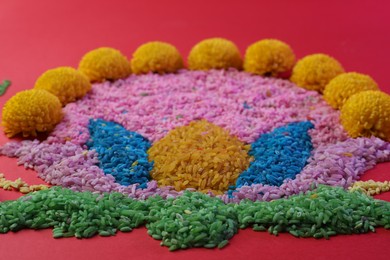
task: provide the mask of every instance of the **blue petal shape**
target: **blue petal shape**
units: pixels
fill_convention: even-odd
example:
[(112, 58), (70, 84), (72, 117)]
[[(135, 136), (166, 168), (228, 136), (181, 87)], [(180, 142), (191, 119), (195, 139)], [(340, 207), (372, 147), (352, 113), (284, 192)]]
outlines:
[(278, 128), (271, 132), (260, 136), (252, 145), (249, 154), (253, 156), (254, 160), (250, 165), (247, 170), (240, 174), (236, 182), (236, 186), (230, 187), (229, 195), (238, 187), (255, 184), (262, 184), (276, 186), (280, 186), (285, 179), (294, 179), (297, 174), (301, 171), (306, 164), (311, 152), (313, 148), (308, 130), (315, 127), (310, 121), (303, 122), (291, 123), (285, 126)]
[(140, 184), (139, 188), (146, 188), (146, 185), (150, 178), (149, 173), (153, 167), (153, 162), (149, 162), (148, 159), (147, 150), (151, 147), (151, 143), (141, 135), (135, 132), (128, 131), (122, 126), (116, 123), (107, 121), (100, 119), (95, 120), (91, 119), (89, 123), (89, 131), (91, 137), (87, 145), (90, 150), (94, 149), (98, 152), (99, 166), (105, 173), (113, 175), (117, 182), (126, 186), (137, 183)]

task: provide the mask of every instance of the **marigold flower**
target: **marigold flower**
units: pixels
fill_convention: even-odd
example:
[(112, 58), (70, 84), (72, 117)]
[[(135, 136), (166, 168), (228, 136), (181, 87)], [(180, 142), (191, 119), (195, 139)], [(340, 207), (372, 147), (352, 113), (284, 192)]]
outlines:
[(35, 84), (34, 88), (46, 90), (58, 97), (62, 104), (65, 105), (78, 99), (83, 97), (91, 88), (91, 85), (87, 77), (82, 73), (70, 67), (60, 67), (48, 70), (39, 77)]
[(84, 55), (82, 59), (79, 64), (79, 68), (78, 69), (82, 72), (89, 78), (91, 82), (101, 82), (105, 80), (115, 80), (129, 76), (131, 73), (131, 68), (130, 63), (126, 57), (119, 51), (112, 48), (103, 47), (91, 51)]
[(152, 72), (159, 73), (159, 74), (176, 72), (184, 67), (184, 63), (180, 53), (173, 45), (167, 43), (155, 41), (156, 42), (150, 42), (142, 45), (133, 53), (133, 57), (131, 61), (131, 65), (132, 71), (136, 74), (140, 74)]
[(343, 126), (350, 136), (354, 138), (356, 137), (363, 136), (368, 137), (372, 135), (383, 139), (390, 142), (390, 97), (388, 94), (378, 91), (371, 91), (366, 91), (360, 92), (350, 97), (345, 103), (341, 109), (341, 114), (340, 119)]
[(264, 39), (253, 44), (248, 47), (246, 51), (244, 62), (244, 70), (250, 73), (266, 76), (277, 76), (280, 74), (291, 70), (295, 63), (295, 55), (290, 46), (283, 42), (275, 39)]
[(242, 59), (239, 50), (236, 45), (232, 42), (228, 40), (221, 38), (212, 38), (201, 41), (192, 48), (188, 57), (188, 63), (189, 69), (194, 70), (226, 69), (231, 68), (242, 69)]
[(339, 62), (333, 58), (325, 54), (313, 54), (305, 57), (298, 61), (293, 69), (292, 74), (290, 80), (299, 86), (309, 90), (315, 90), (322, 93), (325, 87), (329, 82), (331, 80), (338, 75), (344, 72), (343, 68)]
[(18, 93), (9, 99), (5, 104), (2, 113), (2, 123), (5, 132), (8, 137), (11, 137), (19, 133), (22, 133), (24, 137), (30, 136), (36, 136), (38, 132), (44, 132), (53, 130), (56, 125), (62, 120), (62, 108), (60, 100), (56, 96), (45, 90), (34, 89), (23, 91)]
[(362, 91), (371, 90), (379, 90), (377, 83), (373, 80), (370, 76), (353, 72), (341, 74), (332, 79), (326, 86), (323, 95), (324, 98), (327, 102), (330, 105), (334, 108), (337, 109), (341, 108), (348, 98), (353, 95)]

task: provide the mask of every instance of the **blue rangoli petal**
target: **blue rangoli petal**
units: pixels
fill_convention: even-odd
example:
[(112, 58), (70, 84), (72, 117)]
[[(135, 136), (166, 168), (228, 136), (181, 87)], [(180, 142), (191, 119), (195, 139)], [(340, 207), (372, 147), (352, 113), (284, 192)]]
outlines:
[(280, 186), (285, 179), (294, 179), (297, 174), (301, 171), (306, 164), (311, 152), (313, 148), (310, 136), (307, 131), (315, 126), (310, 122), (301, 122), (291, 123), (285, 126), (277, 128), (273, 131), (269, 133), (261, 135), (251, 146), (249, 153), (254, 158), (247, 170), (241, 173), (236, 182), (236, 186), (230, 187), (230, 195), (233, 190), (242, 186), (249, 186), (253, 184), (260, 184), (276, 186)]
[(141, 135), (135, 132), (129, 131), (119, 124), (99, 119), (95, 120), (91, 119), (88, 126), (90, 134), (90, 139), (87, 145), (90, 150), (94, 149), (98, 153), (99, 167), (103, 170), (105, 174), (111, 174), (119, 184), (127, 186), (136, 183), (140, 184), (139, 188), (146, 188), (146, 184), (150, 178), (149, 172), (153, 167), (153, 162), (149, 162), (147, 152), (151, 145), (149, 141)]

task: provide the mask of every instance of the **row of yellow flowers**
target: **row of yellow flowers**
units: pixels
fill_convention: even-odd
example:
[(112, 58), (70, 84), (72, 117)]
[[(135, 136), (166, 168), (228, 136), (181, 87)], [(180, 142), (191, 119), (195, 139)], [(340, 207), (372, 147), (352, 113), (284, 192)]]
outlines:
[[(351, 137), (375, 135), (390, 142), (390, 96), (380, 91), (376, 82), (369, 76), (354, 72), (346, 73), (341, 64), (331, 56), (319, 53), (306, 56), (296, 62), (295, 54), (289, 45), (279, 40), (273, 39), (264, 39), (252, 44), (247, 48), (243, 59), (236, 44), (226, 39), (220, 38), (212, 38), (201, 41), (192, 48), (187, 59), (188, 69), (193, 70), (228, 69), (233, 68), (257, 75), (277, 77), (291, 73), (290, 80), (299, 86), (308, 90), (313, 90), (323, 94), (324, 99), (333, 107), (341, 110), (341, 122), (345, 129)], [(82, 97), (91, 89), (91, 83), (125, 78), (132, 74), (159, 73), (173, 73), (185, 68), (184, 60), (177, 48), (168, 43), (156, 41), (146, 43), (140, 46), (129, 59), (116, 49), (104, 47), (93, 50), (85, 54), (81, 60), (77, 70), (70, 67), (61, 67), (48, 70), (39, 77), (35, 84), (34, 89), (20, 92), (7, 101), (3, 109), (3, 119), (2, 124), (6, 134), (10, 137), (20, 133), (24, 136), (35, 135), (39, 132), (51, 131), (62, 118), (61, 107)]]

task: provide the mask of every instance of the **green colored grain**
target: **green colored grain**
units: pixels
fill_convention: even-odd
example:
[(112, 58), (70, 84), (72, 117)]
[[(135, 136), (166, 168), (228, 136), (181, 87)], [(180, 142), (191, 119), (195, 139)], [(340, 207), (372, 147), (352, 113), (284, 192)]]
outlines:
[(158, 196), (152, 197), (144, 201), (131, 199), (120, 193), (115, 193), (99, 195), (88, 192), (76, 192), (63, 188), (57, 187), (33, 193), (14, 201), (0, 202), (0, 233), (14, 232), (24, 228), (40, 229), (45, 228), (53, 228), (53, 237), (58, 238), (74, 236), (78, 238), (88, 238), (96, 235), (105, 236), (114, 236), (117, 231), (128, 232), (141, 225), (146, 224), (150, 236), (161, 241), (161, 245), (168, 247), (171, 251), (194, 247), (221, 248), (227, 245), (230, 238), (238, 232), (238, 228), (252, 227), (256, 231), (267, 231), (275, 236), (282, 232), (287, 232), (296, 237), (328, 238), (337, 234), (350, 234), (372, 232), (378, 227), (390, 228), (390, 203), (371, 198), (359, 192), (348, 192), (342, 189), (325, 186), (319, 186), (316, 190), (282, 199), (266, 202), (254, 202), (247, 200), (243, 201), (239, 204), (224, 204), (219, 198), (213, 198), (199, 192), (185, 192), (178, 198), (163, 199)]
[(147, 224), (148, 231), (152, 236), (160, 232), (163, 245), (171, 247), (175, 245), (181, 248), (201, 247), (212, 248), (217, 247), (220, 243), (224, 244), (229, 239), (238, 231), (237, 213), (232, 205), (225, 205), (219, 198), (212, 198), (204, 194), (196, 192), (185, 192), (182, 196), (175, 199), (169, 199), (165, 200), (157, 198), (147, 202), (150, 211)]
[(228, 240), (224, 240), (222, 241), (218, 244), (218, 248), (220, 248), (220, 249), (226, 246), (227, 244), (228, 246), (229, 241)]
[(61, 232), (56, 232), (58, 233), (53, 233), (53, 238), (62, 238), (63, 237), (63, 233)]
[(180, 248), (176, 245), (173, 245), (169, 247), (170, 252), (171, 251), (174, 251)]
[(346, 234), (375, 232), (375, 226), (385, 226), (389, 224), (390, 220), (390, 202), (375, 200), (359, 192), (347, 192), (341, 188), (337, 188), (326, 186), (321, 186), (315, 190), (302, 194), (289, 197), (291, 198), (277, 200), (270, 202), (261, 202), (243, 201), (235, 206), (238, 216), (239, 222), (241, 229), (252, 225), (254, 230), (259, 231), (268, 230), (269, 233), (275, 235), (281, 232), (288, 232), (293, 235), (299, 237), (303, 237), (328, 238), (336, 234)]
[(11, 81), (9, 80), (3, 80), (1, 84), (0, 85), (0, 96), (4, 94), (9, 86), (11, 85)]
[[(104, 236), (115, 235), (117, 229), (127, 232), (133, 228), (145, 223), (148, 210), (144, 202), (131, 199), (119, 193), (99, 195), (88, 192), (76, 192), (66, 189), (58, 187), (54, 187), (50, 189), (41, 191), (22, 197), (18, 200), (7, 203), (0, 203), (0, 215), (4, 216), (0, 221), (0, 230), (9, 231), (1, 227), (6, 227), (12, 231), (16, 231), (24, 227), (38, 229), (53, 227), (53, 237), (57, 238), (75, 236), (79, 238), (84, 238), (91, 237), (97, 234)], [(120, 212), (126, 212), (122, 216)], [(10, 213), (9, 216), (5, 212)]]
[(123, 232), (131, 232), (132, 230), (133, 229), (127, 226), (124, 227), (120, 228), (120, 231)]
[(152, 237), (157, 240), (161, 240), (162, 238), (162, 236), (154, 234), (153, 233)]
[(207, 243), (209, 244), (205, 244), (204, 247), (207, 248), (214, 248), (218, 245), (211, 243)]

